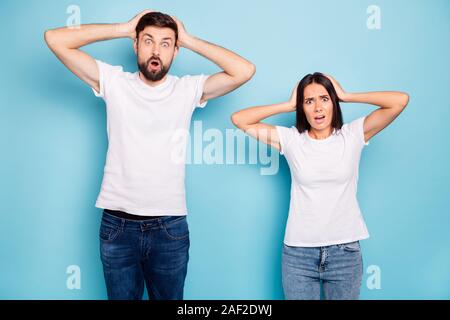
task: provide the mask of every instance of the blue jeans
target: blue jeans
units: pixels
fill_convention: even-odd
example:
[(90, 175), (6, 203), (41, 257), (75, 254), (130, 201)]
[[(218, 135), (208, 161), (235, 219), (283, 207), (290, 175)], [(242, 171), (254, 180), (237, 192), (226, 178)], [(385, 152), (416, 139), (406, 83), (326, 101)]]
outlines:
[(320, 300), (321, 294), (321, 282), (322, 286), (324, 299), (329, 300), (358, 300), (360, 292), (363, 270), (363, 261), (359, 241), (323, 247), (291, 247), (284, 244), (282, 258), (282, 278), (285, 298), (289, 300)]
[(143, 299), (144, 282), (146, 286), (149, 298), (153, 300), (182, 300), (189, 256), (190, 243), (188, 226), (186, 217), (171, 216), (142, 221), (135, 221), (118, 218), (103, 212), (100, 230), (100, 250), (108, 296), (109, 300), (139, 300)]

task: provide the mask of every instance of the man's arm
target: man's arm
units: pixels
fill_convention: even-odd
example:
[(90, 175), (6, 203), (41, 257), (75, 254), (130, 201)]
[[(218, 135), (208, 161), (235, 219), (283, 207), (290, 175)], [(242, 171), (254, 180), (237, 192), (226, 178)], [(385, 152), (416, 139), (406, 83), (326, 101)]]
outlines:
[(204, 86), (204, 90), (202, 98), (200, 102), (202, 103), (211, 99), (222, 96), (236, 89), (251, 79), (256, 71), (256, 67), (252, 63), (229, 50), (197, 38), (187, 33), (182, 23), (174, 17), (173, 17), (177, 23), (179, 31), (179, 39), (178, 43), (179, 47), (183, 47), (193, 51), (205, 57), (220, 67), (224, 71), (213, 75), (207, 79)]
[(100, 91), (99, 78), (99, 71), (95, 60), (89, 55), (79, 49), (84, 46), (95, 42), (127, 37), (132, 39), (135, 38), (135, 29), (138, 22), (142, 16), (151, 11), (148, 10), (141, 13), (127, 23), (96, 25), (83, 25), (78, 28), (62, 28), (45, 31), (45, 40), (49, 47), (62, 63), (78, 77), (98, 92)]

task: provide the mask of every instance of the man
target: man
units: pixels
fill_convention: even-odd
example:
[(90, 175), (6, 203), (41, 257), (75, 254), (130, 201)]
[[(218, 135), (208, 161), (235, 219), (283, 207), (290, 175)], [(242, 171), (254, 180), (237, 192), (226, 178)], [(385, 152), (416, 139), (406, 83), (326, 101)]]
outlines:
[[(127, 23), (104, 25), (83, 25), (77, 29), (62, 28), (46, 31), (45, 38), (48, 46), (69, 70), (93, 88), (95, 95), (104, 99), (106, 103), (109, 146), (101, 191), (95, 206), (104, 209), (100, 230), (101, 256), (109, 299), (142, 299), (145, 282), (150, 299), (183, 300), (183, 291), (189, 256), (189, 232), (186, 217), (187, 213), (185, 195), (185, 162), (174, 161), (174, 150), (179, 149), (179, 142), (173, 137), (181, 130), (188, 131), (195, 107), (204, 107), (208, 100), (227, 94), (250, 80), (256, 71), (254, 65), (233, 52), (197, 38), (187, 33), (182, 23), (175, 18), (162, 13), (146, 10)], [(94, 59), (79, 48), (91, 43), (129, 36), (133, 40), (139, 71), (135, 73), (124, 72), (122, 67), (112, 66)], [(187, 76), (180, 78), (168, 74), (173, 60), (177, 56), (180, 46), (189, 49), (216, 63), (224, 71), (210, 76)]]

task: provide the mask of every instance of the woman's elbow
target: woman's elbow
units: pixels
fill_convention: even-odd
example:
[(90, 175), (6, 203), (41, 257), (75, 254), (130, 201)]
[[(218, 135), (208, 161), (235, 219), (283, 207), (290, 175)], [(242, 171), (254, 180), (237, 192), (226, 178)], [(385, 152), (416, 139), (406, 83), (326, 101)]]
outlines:
[(402, 109), (406, 108), (406, 107), (408, 104), (410, 99), (409, 94), (402, 92), (401, 95), (400, 104)]
[(241, 116), (240, 117), (239, 112), (237, 112), (232, 114), (231, 119), (232, 122), (237, 128), (242, 129), (244, 128), (244, 124), (243, 124)]

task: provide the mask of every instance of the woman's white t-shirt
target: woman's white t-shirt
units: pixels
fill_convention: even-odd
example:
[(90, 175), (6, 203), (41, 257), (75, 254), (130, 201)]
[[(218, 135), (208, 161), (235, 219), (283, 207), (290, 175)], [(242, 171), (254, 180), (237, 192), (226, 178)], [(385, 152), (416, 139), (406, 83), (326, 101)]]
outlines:
[(197, 107), (204, 107), (206, 103), (200, 105), (204, 84), (208, 76), (203, 75), (179, 77), (168, 75), (164, 83), (154, 87), (147, 86), (139, 77), (139, 73), (124, 72), (122, 67), (110, 65), (97, 60), (99, 72), (100, 92), (93, 91), (95, 95), (105, 100), (107, 115), (108, 151), (101, 190), (96, 202), (96, 207), (106, 209), (123, 211), (132, 214), (144, 216), (187, 216), (185, 193), (185, 159), (184, 154), (193, 111)]
[(358, 172), (361, 153), (365, 145), (363, 126), (365, 118), (360, 118), (345, 125), (324, 140), (313, 139), (307, 131), (301, 133), (294, 127), (289, 128), (276, 126), (280, 141), (281, 152), (285, 157), (289, 165), (292, 177), (290, 207), (284, 242), (287, 246), (306, 247), (320, 247), (351, 242), (368, 238), (369, 234), (358, 204), (357, 197)]

